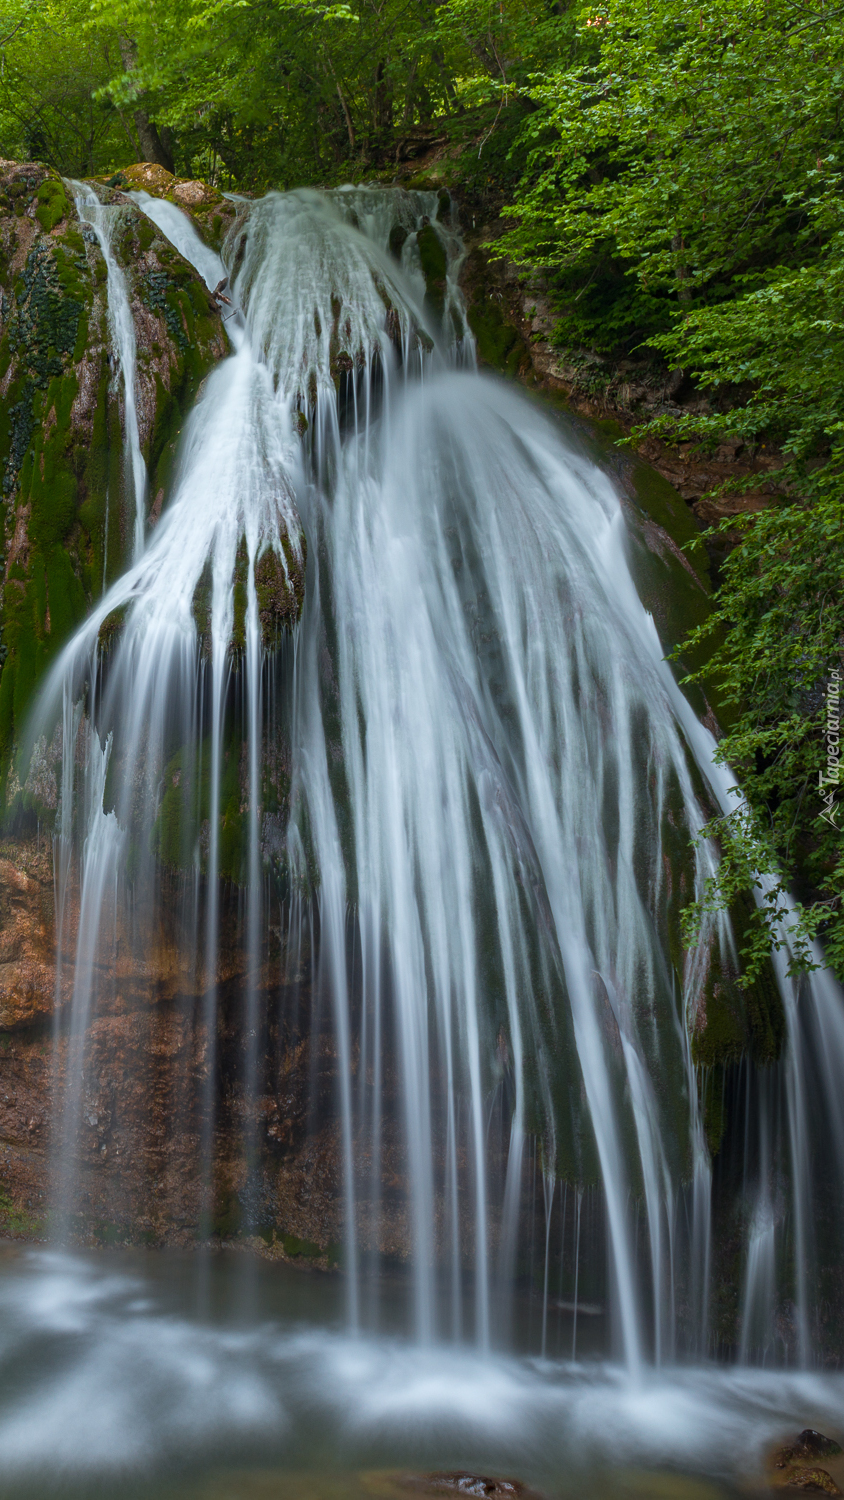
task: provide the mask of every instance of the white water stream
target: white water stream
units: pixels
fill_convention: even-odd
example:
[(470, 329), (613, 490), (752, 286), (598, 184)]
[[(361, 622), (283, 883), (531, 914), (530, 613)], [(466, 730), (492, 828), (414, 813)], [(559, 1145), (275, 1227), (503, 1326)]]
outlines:
[(136, 393), (136, 334), (126, 279), (112, 248), (111, 237), (120, 221), (120, 210), (103, 206), (92, 187), (75, 181), (72, 185), (77, 212), (81, 221), (90, 225), (96, 236), (107, 267), (107, 301), (112, 344), (112, 372), (122, 377), (124, 408), (125, 469), (128, 493), (134, 498), (134, 555), (137, 560), (143, 551), (146, 519), (147, 472), (140, 445)]
[[(155, 848), (165, 766), (180, 747), (179, 775), (207, 776), (208, 804), (188, 861), (207, 891), (197, 943), (213, 1090), (222, 781), (230, 748), (226, 715), (236, 667), (242, 684), (245, 926), (250, 976), (257, 976), (269, 914), (260, 800), (267, 680), (255, 572), (264, 554), (301, 559), (299, 521), (309, 544), (306, 600), (295, 648), (289, 729), (292, 791), (285, 843), (287, 971), (296, 971), (305, 908), (318, 935), (313, 991), (332, 1004), (344, 1172), (347, 1311), (353, 1327), (366, 1315), (365, 1258), (377, 1249), (386, 1215), (381, 1184), (396, 1125), (387, 1119), (387, 1096), (398, 1100), (417, 1341), (472, 1336), (482, 1349), (505, 1334), (500, 1294), (517, 1272), (524, 1201), (540, 1172), (549, 1227), (560, 1181), (603, 1184), (614, 1346), (630, 1372), (709, 1342), (710, 1174), (689, 1039), (713, 966), (735, 950), (727, 921), (711, 922), (698, 954), (672, 959), (678, 909), (714, 870), (714, 849), (689, 845), (704, 819), (697, 793), (700, 774), (723, 802), (730, 780), (712, 766), (713, 743), (678, 690), (630, 575), (626, 523), (612, 483), (524, 398), (476, 372), (455, 279), (462, 247), (455, 229), (440, 231), (450, 261), (442, 329), (427, 303), (414, 236), (437, 208), (435, 195), (352, 191), (272, 195), (253, 205), (227, 256), (243, 321), (230, 324), (236, 353), (213, 372), (187, 428), (177, 486), (147, 546), (99, 603), (51, 672), (38, 713), (45, 729), (85, 694), (91, 734), (80, 852), (80, 918), (68, 1031), (80, 1050), (97, 1001), (97, 953), (106, 901), (127, 899), (120, 843), (132, 838), (135, 885), (156, 886)], [(808, 1357), (809, 1304), (807, 1035), (820, 1035), (820, 1074), (837, 1151), (844, 1143), (835, 1079), (844, 1076), (844, 1014), (836, 988), (823, 976), (798, 990), (781, 975), (790, 1034), (786, 1078), (793, 1177), (794, 1279), (802, 1355)], [(176, 208), (137, 198), (212, 286), (220, 266)], [(748, 1271), (748, 1307), (771, 1295), (764, 1195), (755, 1218)], [(77, 1057), (65, 1091), (61, 1201), (74, 1199), (72, 1121), (84, 1059)], [(497, 1178), (489, 1162), (491, 1100), (507, 1097), (505, 1164)], [(118, 609), (126, 616), (105, 672), (98, 658), (99, 627)], [(201, 584), (210, 597), (208, 660), (201, 661), (194, 602)], [(128, 393), (130, 359), (110, 264), (109, 299)], [(249, 1037), (260, 1035), (258, 977), (249, 977), (243, 999)], [(243, 645), (233, 661), (234, 586), (243, 556)], [(246, 1098), (259, 1094), (258, 1040), (247, 1053)], [(80, 209), (108, 251), (102, 214), (80, 193)], [(408, 229), (400, 266), (387, 247), (396, 221)], [(62, 787), (72, 787), (75, 737), (66, 733)], [(198, 1170), (209, 1177), (213, 1127), (207, 1126)]]

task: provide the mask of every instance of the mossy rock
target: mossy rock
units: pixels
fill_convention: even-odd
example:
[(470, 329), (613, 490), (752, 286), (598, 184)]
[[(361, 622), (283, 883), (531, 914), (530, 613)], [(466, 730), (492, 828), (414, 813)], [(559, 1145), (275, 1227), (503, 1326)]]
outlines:
[(52, 231), (68, 214), (70, 209), (63, 182), (57, 176), (48, 178), (38, 187), (36, 217), (44, 232)]
[[(0, 359), (6, 397), (0, 408), (0, 472), (3, 532), (0, 547), (4, 562), (0, 611), (0, 791), (7, 776), (35, 688), (58, 649), (84, 618), (96, 596), (124, 569), (131, 555), (135, 495), (127, 493), (120, 392), (109, 364), (106, 266), (94, 232), (81, 222), (58, 174), (37, 163), (5, 163), (0, 166), (0, 286), (5, 304)], [(218, 319), (210, 313), (205, 285), (133, 204), (102, 190), (123, 217), (112, 244), (126, 274), (136, 318), (142, 319), (136, 388), (142, 443), (154, 494), (167, 493), (182, 424), (201, 380), (228, 347)], [(117, 620), (105, 622), (99, 645), (108, 651), (118, 632)], [(143, 281), (156, 277), (152, 294), (144, 296)], [(150, 316), (157, 321), (158, 336), (149, 338)]]
[(283, 560), (273, 549), (267, 549), (260, 557), (255, 568), (255, 582), (263, 646), (271, 651), (277, 646), (283, 633), (291, 631), (300, 617), (304, 599), (304, 552), (299, 560), (288, 542)]
[[(699, 1017), (691, 1038), (691, 1054), (701, 1080), (704, 1130), (711, 1155), (717, 1155), (727, 1128), (724, 1082), (726, 1070), (749, 1058), (757, 1067), (771, 1066), (781, 1059), (787, 1036), (787, 1024), (782, 1000), (771, 961), (767, 960), (760, 974), (752, 984), (744, 987), (732, 966), (715, 962), (700, 1003)], [(737, 948), (741, 948), (748, 915), (737, 903), (731, 913)]]
[(176, 176), (156, 163), (137, 162), (121, 169), (108, 178), (104, 176), (97, 180), (107, 188), (119, 191), (144, 191), (155, 197), (163, 198), (173, 203), (191, 218), (201, 235), (212, 248), (219, 251), (236, 217), (237, 209), (220, 191), (201, 179), (187, 179)]
[(517, 329), (506, 320), (499, 305), (492, 298), (483, 304), (475, 303), (468, 308), (468, 323), (476, 341), (478, 358), (480, 363), (501, 373), (514, 377), (530, 368), (529, 351)]
[(390, 231), (388, 241), (388, 247), (390, 252), (397, 261), (401, 261), (403, 247), (408, 237), (409, 232), (402, 224), (394, 224)]
[[(263, 648), (268, 651), (276, 650), (284, 633), (292, 631), (300, 616), (304, 600), (304, 572), (305, 564), (304, 537), (300, 537), (302, 552), (299, 558), (288, 538), (283, 541), (284, 555), (282, 559), (271, 547), (262, 552), (255, 566), (255, 583)], [(248, 597), (248, 555), (245, 540), (240, 539), (233, 577), (233, 616), (230, 651), (236, 657), (245, 650)], [(194, 592), (192, 611), (203, 655), (207, 660), (211, 654), (212, 574), (210, 560), (206, 565)]]
[(125, 622), (128, 606), (122, 606), (107, 615), (100, 626), (98, 633), (98, 649), (102, 655), (107, 655), (116, 645), (120, 640)]
[(293, 1235), (285, 1234), (280, 1237), (281, 1244), (286, 1256), (293, 1259), (300, 1259), (313, 1260), (321, 1258), (323, 1253), (321, 1247), (314, 1242)]
[(444, 314), (447, 283), (447, 257), (445, 247), (435, 227), (428, 222), (416, 234), (422, 272), (426, 284), (425, 306), (437, 322), (441, 322)]

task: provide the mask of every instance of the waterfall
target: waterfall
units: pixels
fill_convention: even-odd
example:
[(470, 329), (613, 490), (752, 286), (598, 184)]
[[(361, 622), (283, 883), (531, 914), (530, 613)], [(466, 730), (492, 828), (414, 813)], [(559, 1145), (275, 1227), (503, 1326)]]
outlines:
[(134, 500), (134, 555), (137, 559), (143, 550), (146, 518), (145, 508), (147, 485), (146, 468), (140, 445), (136, 400), (136, 336), (126, 278), (114, 254), (111, 237), (121, 217), (119, 208), (108, 208), (102, 204), (93, 189), (83, 183), (73, 182), (72, 186), (77, 212), (81, 221), (90, 225), (100, 246), (107, 269), (107, 305), (114, 373), (122, 376), (124, 407), (125, 470), (127, 490)]
[[(627, 524), (614, 486), (549, 417), (500, 381), (479, 375), (458, 284), (463, 242), (434, 193), (365, 189), (277, 194), (242, 205), (223, 254), (239, 313), (229, 326), (235, 352), (210, 375), (185, 432), (176, 486), (146, 547), (130, 383), (134, 345), (124, 283), (109, 251), (105, 211), (87, 188), (76, 199), (107, 255), (110, 317), (121, 366), (138, 517), (134, 559), (62, 653), (44, 685), (33, 734), (63, 720), (59, 861), (79, 871), (76, 945), (60, 930), (60, 959), (74, 974), (64, 1031), (70, 1039), (58, 1151), (65, 1202), (73, 1198), (74, 1125), (82, 1104), (86, 1030), (97, 1009), (111, 911), (127, 909), (140, 952), (167, 902), (163, 866), (185, 877), (184, 966), (201, 977), (205, 1091), (197, 1172), (206, 1211), (213, 1191), (222, 877), (242, 891), (244, 1223), (254, 1231), (261, 1216), (262, 997), (271, 924), (284, 932), (274, 983), (285, 994), (306, 971), (312, 1008), (330, 1007), (343, 1199), (344, 1266), (349, 1322), (364, 1321), (379, 1257), (398, 1246), (411, 1263), (414, 1333), (421, 1342), (472, 1336), (483, 1349), (507, 1336), (509, 1299), (539, 1183), (543, 1353), (546, 1346), (554, 1201), (572, 1202), (574, 1320), (601, 1268), (583, 1262), (583, 1195), (600, 1182), (614, 1344), (630, 1370), (708, 1345), (711, 1174), (690, 1040), (714, 968), (736, 963), (729, 920), (710, 915), (695, 953), (678, 956), (678, 912), (716, 870), (716, 849), (699, 838), (709, 803), (728, 798), (731, 779), (713, 764), (714, 742), (680, 693), (633, 580)], [(808, 1068), (814, 1068), (837, 1148), (844, 1142), (836, 1085), (844, 1055), (842, 998), (826, 975), (796, 986), (779, 963), (790, 1041), (784, 1064), (793, 1187), (794, 1280), (803, 1358), (808, 1357)], [(773, 1219), (761, 1188), (745, 1273), (748, 1320), (774, 1281)], [(135, 199), (212, 286), (222, 267), (177, 208), (137, 194)], [(269, 812), (270, 767), (285, 750), (282, 830)], [(433, 233), (445, 268), (435, 285), (422, 274)], [(297, 610), (304, 571), (304, 608), (289, 648), (280, 643)]]

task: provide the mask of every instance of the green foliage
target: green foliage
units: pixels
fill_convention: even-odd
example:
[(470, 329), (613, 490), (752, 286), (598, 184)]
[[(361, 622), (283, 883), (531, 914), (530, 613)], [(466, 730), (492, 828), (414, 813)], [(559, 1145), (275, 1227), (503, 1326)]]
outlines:
[(545, 267), (560, 304), (559, 342), (613, 351), (647, 344), (695, 379), (709, 399), (686, 414), (670, 409), (643, 431), (712, 448), (727, 438), (744, 443), (749, 456), (780, 449), (782, 465), (766, 471), (772, 507), (757, 518), (723, 523), (730, 542), (741, 535), (725, 566), (713, 616), (681, 648), (709, 646), (731, 724), (717, 754), (737, 771), (745, 800), (709, 827), (724, 849), (720, 873), (688, 920), (692, 937), (705, 910), (755, 895), (742, 938), (747, 983), (757, 977), (770, 945), (788, 944), (793, 967), (812, 966), (810, 938), (821, 934), (829, 961), (844, 972), (841, 834), (837, 787), (818, 783), (826, 765), (826, 685), (842, 666), (844, 545), (844, 438), (844, 215), (841, 208), (841, 86), (844, 79), (844, 34), (838, 13), (817, 0), (718, 0), (692, 9), (676, 0), (627, 0), (580, 8), (571, 55), (534, 77), (526, 91), (535, 108), (522, 131), (529, 158), (502, 248), (526, 265)]
[[(842, 811), (838, 781), (829, 780), (827, 728), (831, 698), (843, 665), (844, 607), (841, 590), (844, 518), (838, 494), (821, 492), (815, 499), (785, 500), (744, 525), (742, 543), (728, 558), (713, 620), (692, 635), (695, 642), (719, 627), (725, 632), (710, 665), (721, 673), (723, 695), (736, 712), (732, 726), (718, 746), (717, 758), (737, 770), (747, 802), (711, 829), (721, 838), (723, 857), (719, 875), (704, 897), (703, 908), (726, 905), (738, 890), (752, 891), (760, 897), (745, 958), (752, 976), (769, 942), (780, 948), (787, 936), (796, 967), (812, 967), (808, 939), (821, 934), (830, 964), (844, 974)], [(785, 891), (795, 885), (809, 897), (806, 906), (791, 907)], [(829, 464), (814, 474), (818, 485), (829, 478)]]
[[(86, 0), (0, 0), (0, 51), (0, 155), (11, 160), (30, 159), (42, 160), (70, 176), (84, 176), (141, 154), (132, 121), (108, 99), (98, 100), (95, 95), (121, 67), (118, 32), (106, 26), (90, 27), (91, 9)], [(51, 218), (59, 206), (57, 191), (49, 188), (39, 200), (38, 219), (47, 230), (60, 220)]]
[(402, 128), (441, 109), (449, 79), (442, 77), (442, 60), (428, 56), (424, 38), (435, 11), (430, 1), (320, 5), (308, 0), (279, 5), (261, 0), (179, 0), (175, 1), (99, 0), (96, 24), (118, 28), (133, 39), (135, 50), (130, 69), (118, 71), (103, 95), (125, 112), (141, 103), (172, 133), (178, 171), (224, 184), (250, 187), (285, 186), (340, 175), (346, 161), (367, 162)]
[[(536, 108), (524, 129), (531, 160), (512, 214), (517, 221), (502, 247), (523, 261), (557, 270), (572, 331), (600, 340), (604, 315), (621, 328), (625, 319), (647, 338), (696, 295), (716, 303), (729, 295), (735, 274), (761, 275), (770, 263), (794, 265), (817, 252), (817, 227), (812, 218), (818, 167), (840, 141), (839, 95), (829, 84), (844, 65), (844, 37), (835, 17), (817, 0), (805, 5), (793, 0), (741, 0), (729, 6), (720, 0), (692, 9), (677, 0), (625, 0), (624, 6), (588, 6), (579, 12), (572, 57), (535, 79), (527, 92)], [(581, 306), (584, 297), (592, 297), (592, 318)]]

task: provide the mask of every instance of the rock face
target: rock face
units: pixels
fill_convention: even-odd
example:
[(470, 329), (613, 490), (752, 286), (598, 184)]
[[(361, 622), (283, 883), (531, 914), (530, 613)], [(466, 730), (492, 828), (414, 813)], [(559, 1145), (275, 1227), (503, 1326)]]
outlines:
[[(217, 1027), (211, 1048), (205, 1019), (210, 977), (185, 959), (191, 947), (185, 922), (190, 877), (164, 870), (157, 915), (141, 909), (118, 911), (110, 955), (104, 955), (100, 1003), (86, 1049), (78, 1122), (67, 1148), (75, 1176), (73, 1236), (82, 1243), (192, 1246), (199, 1238), (217, 1243), (237, 1238), (268, 1256), (327, 1268), (341, 1261), (344, 1188), (337, 1098), (338, 1065), (329, 1009), (312, 1004), (307, 951), (292, 962), (284, 933), (274, 926), (259, 973), (250, 972), (239, 893), (232, 884), (221, 889), (219, 959), (214, 980)], [(79, 892), (73, 879), (63, 915), (64, 964), (57, 973), (51, 850), (37, 834), (0, 844), (0, 1234), (36, 1238), (50, 1232), (46, 1211), (57, 1166), (51, 1129), (74, 1059), (65, 1037), (56, 1042), (52, 1019), (55, 996), (66, 1004), (72, 990)], [(385, 1171), (382, 1184), (362, 1184), (357, 1207), (359, 1248), (404, 1260), (411, 1241), (398, 1079), (385, 1066), (383, 1135)], [(249, 1045), (242, 995), (251, 980), (262, 1020), (256, 1053), (263, 1062), (253, 1098), (247, 1096), (243, 1083)], [(206, 1186), (198, 1168), (207, 1141), (212, 1141), (213, 1168)], [(133, 921), (156, 936), (140, 954), (133, 941)], [(379, 1244), (373, 1242), (374, 1215), (368, 1193), (377, 1195), (381, 1223)], [(249, 1169), (245, 1140), (251, 1137), (254, 1155)], [(473, 1233), (467, 1219), (465, 1238), (468, 1253)]]
[(236, 217), (236, 205), (203, 181), (183, 179), (175, 176), (157, 164), (143, 162), (130, 165), (106, 180), (102, 179), (109, 188), (143, 190), (155, 197), (165, 198), (184, 210), (188, 211), (205, 239), (214, 248), (219, 250)]
[[(2, 477), (0, 596), (0, 794), (9, 792), (10, 758), (37, 680), (99, 593), (126, 565), (134, 508), (124, 490), (122, 382), (115, 377), (109, 345), (105, 262), (93, 231), (79, 220), (67, 187), (57, 175), (41, 165), (0, 162), (0, 470)], [(138, 352), (137, 391), (139, 436), (149, 476), (150, 504), (156, 514), (164, 498), (183, 418), (207, 369), (226, 352), (226, 338), (201, 280), (130, 201), (106, 189), (102, 198), (121, 207), (121, 223), (112, 245), (129, 281)]]
[[(94, 230), (78, 218), (70, 186), (42, 164), (0, 161), (0, 774), (0, 798), (7, 808), (0, 851), (0, 1217), (7, 1231), (36, 1234), (49, 1186), (49, 1126), (55, 1085), (65, 1066), (61, 1052), (53, 1056), (52, 1019), (56, 999), (65, 1000), (70, 976), (57, 972), (52, 847), (32, 808), (51, 819), (57, 804), (56, 776), (36, 759), (24, 789), (16, 778), (16, 750), (33, 692), (54, 656), (103, 590), (127, 566), (135, 513), (124, 462), (124, 386), (109, 341), (106, 264)], [(109, 240), (126, 279), (137, 344), (136, 396), (139, 439), (149, 478), (147, 502), (154, 522), (167, 496), (181, 424), (207, 371), (229, 350), (224, 331), (202, 280), (129, 198), (102, 185), (97, 195), (119, 212)], [(116, 1013), (100, 1019), (99, 1068), (85, 1086), (94, 1101), (85, 1116), (96, 1119), (78, 1150), (102, 1167), (118, 1154), (121, 1138), (137, 1153), (138, 1175), (115, 1189), (119, 1174), (105, 1174), (90, 1203), (112, 1222), (121, 1204), (140, 1215), (139, 1186), (159, 1124), (154, 1103), (148, 1120), (142, 1119), (141, 1086), (179, 1048), (180, 1020), (172, 1014), (184, 986), (171, 936), (164, 930), (158, 950), (140, 971), (127, 958), (114, 964), (115, 987), (122, 986)], [(219, 194), (188, 192), (185, 200), (200, 210), (220, 203)], [(65, 923), (66, 952), (73, 953), (74, 897), (72, 888)], [(113, 1053), (113, 1066), (102, 1068), (103, 1047)], [(231, 977), (233, 958), (218, 977)]]

